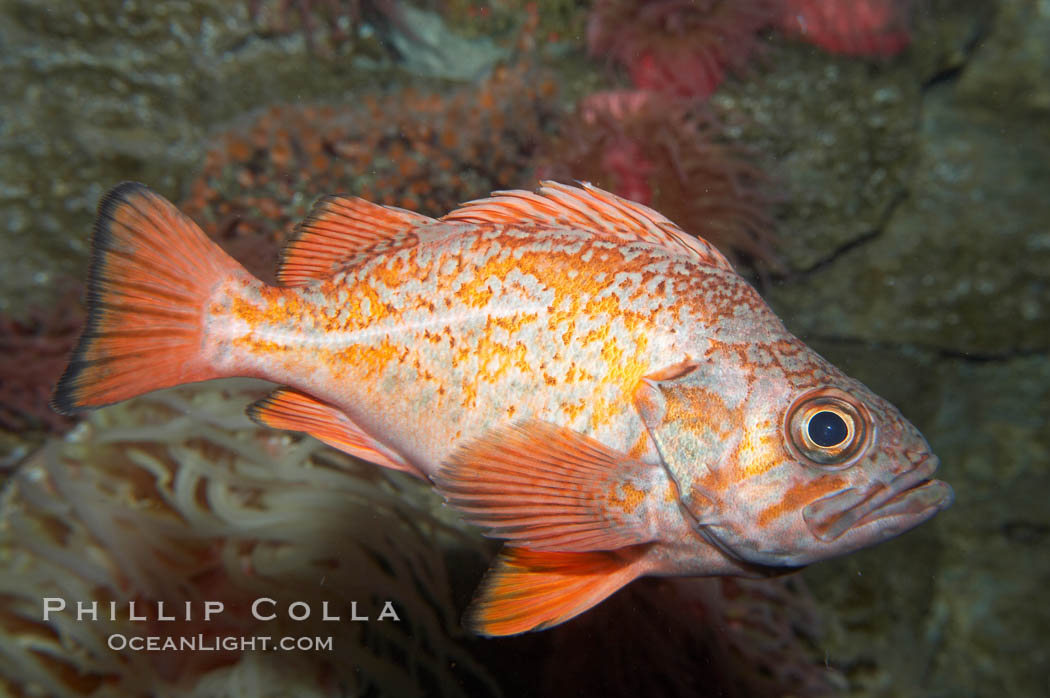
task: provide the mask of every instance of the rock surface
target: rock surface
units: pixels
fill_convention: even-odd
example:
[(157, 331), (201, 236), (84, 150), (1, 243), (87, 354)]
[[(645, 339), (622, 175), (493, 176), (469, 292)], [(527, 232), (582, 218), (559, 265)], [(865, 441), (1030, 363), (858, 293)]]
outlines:
[(211, 129), (251, 110), (274, 103), (343, 99), (354, 87), (386, 85), (395, 74), (402, 83), (412, 78), (397, 71), (388, 51), (365, 41), (346, 41), (326, 51), (309, 46), (304, 31), (274, 32), (247, 11), (251, 3), (220, 0), (127, 2), (116, 0), (63, 0), (45, 5), (27, 0), (9, 0), (0, 6), (0, 70), (4, 72), (5, 92), (18, 98), (0, 100), (0, 251), (0, 312), (19, 311), (26, 293), (46, 303), (53, 281), (66, 275), (81, 277), (95, 205), (103, 192), (121, 180), (137, 179), (178, 200), (187, 179), (199, 168)]
[[(991, 356), (1050, 349), (1050, 196), (1050, 122), (1040, 118), (973, 105), (958, 97), (955, 83), (949, 82), (925, 91), (918, 137), (919, 159), (905, 196), (872, 238), (848, 249), (831, 263), (822, 265), (773, 295), (778, 308), (805, 308), (795, 315), (796, 327), (812, 334), (832, 334), (873, 341), (910, 342), (952, 352)], [(975, 60), (978, 67), (984, 58), (979, 52)]]
[(1048, 5), (1032, 0), (1008, 0), (998, 4), (994, 21), (979, 31), (966, 56), (949, 52), (932, 61), (930, 48), (914, 47), (933, 72), (918, 96), (914, 167), (883, 223), (770, 291), (769, 298), (788, 326), (836, 363), (897, 404), (918, 425), (942, 460), (940, 475), (956, 489), (956, 504), (932, 522), (888, 544), (812, 568), (804, 574), (823, 603), (831, 631), (825, 646), (829, 664), (843, 671), (855, 696), (972, 696), (1045, 694), (1048, 656), (1041, 630), (1050, 622), (1046, 593), (1050, 580), (1050, 559), (1043, 552), (1050, 536), (1050, 433), (1050, 198), (1050, 122), (1046, 117), (1046, 38), (1050, 33)]
[(1050, 624), (1050, 606), (1040, 602), (1050, 581), (1050, 559), (1042, 551), (1050, 541), (1050, 517), (1045, 504), (1050, 485), (1050, 390), (1050, 360), (1045, 355), (983, 362), (902, 347), (872, 348), (862, 343), (814, 343), (820, 352), (899, 405), (923, 432), (942, 462), (939, 476), (951, 483), (957, 496), (953, 507), (922, 527), (884, 545), (808, 569), (803, 573), (821, 604), (830, 631), (823, 645), (829, 664), (847, 675), (853, 696), (926, 696), (1042, 695), (1049, 657), (1040, 630)]

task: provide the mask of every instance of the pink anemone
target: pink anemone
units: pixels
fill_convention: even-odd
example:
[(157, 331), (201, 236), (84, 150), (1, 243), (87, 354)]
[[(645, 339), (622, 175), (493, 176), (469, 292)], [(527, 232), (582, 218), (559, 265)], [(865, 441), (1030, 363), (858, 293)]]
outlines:
[(754, 48), (758, 31), (776, 21), (780, 0), (598, 0), (588, 17), (587, 40), (590, 53), (597, 56), (607, 56), (627, 69), (636, 87), (660, 91), (684, 97), (708, 97), (721, 84), (727, 71), (740, 72)]
[(846, 2), (839, 0), (786, 0), (778, 26), (786, 33), (798, 36), (832, 53), (862, 56), (892, 56), (904, 50), (910, 44), (909, 19), (911, 0), (853, 0)]
[(719, 124), (707, 110), (691, 101), (643, 91), (612, 91), (593, 94), (581, 101), (574, 116), (563, 125), (559, 138), (548, 146), (537, 170), (540, 176), (564, 181), (583, 180), (656, 209), (687, 231), (711, 242), (734, 259), (765, 268), (778, 267), (772, 244), (774, 224), (771, 211), (775, 199), (769, 178), (745, 150), (722, 137)]

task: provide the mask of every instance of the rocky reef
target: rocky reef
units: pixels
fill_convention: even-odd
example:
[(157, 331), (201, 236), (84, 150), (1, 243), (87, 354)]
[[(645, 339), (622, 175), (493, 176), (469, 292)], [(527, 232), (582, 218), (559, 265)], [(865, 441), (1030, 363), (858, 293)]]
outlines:
[[(792, 187), (806, 190), (788, 198), (800, 205), (784, 225), (785, 255), (796, 269), (767, 295), (787, 324), (830, 359), (902, 407), (928, 438), (958, 496), (953, 507), (931, 523), (888, 545), (815, 567), (805, 573), (827, 613), (829, 661), (847, 674), (854, 695), (1038, 695), (1045, 691), (1046, 657), (1038, 630), (1049, 622), (1045, 602), (1050, 560), (1036, 551), (1047, 543), (1050, 515), (1044, 504), (1050, 491), (1050, 338), (1047, 333), (1050, 304), (1050, 203), (1040, 192), (1050, 189), (1050, 129), (1045, 38), (1050, 30), (1050, 14), (1043, 3), (1008, 0), (998, 3), (921, 3), (913, 46), (905, 57), (843, 92), (843, 107), (820, 106), (825, 126), (798, 126), (817, 145), (785, 156), (802, 172)], [(857, 67), (839, 63), (820, 72), (838, 82)], [(842, 176), (822, 187), (808, 177), (826, 178), (834, 170)]]

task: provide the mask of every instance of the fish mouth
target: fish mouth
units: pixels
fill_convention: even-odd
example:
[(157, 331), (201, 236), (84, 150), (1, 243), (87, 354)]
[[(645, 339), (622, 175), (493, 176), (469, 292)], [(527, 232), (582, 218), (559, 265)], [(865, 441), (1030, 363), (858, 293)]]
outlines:
[(804, 508), (803, 517), (812, 533), (820, 540), (826, 542), (834, 541), (848, 531), (875, 524), (883, 537), (888, 538), (910, 529), (950, 506), (954, 498), (953, 490), (947, 483), (930, 477), (939, 465), (939, 460), (930, 454), (913, 469), (898, 476), (888, 484), (879, 483), (865, 490), (849, 489), (811, 503)]

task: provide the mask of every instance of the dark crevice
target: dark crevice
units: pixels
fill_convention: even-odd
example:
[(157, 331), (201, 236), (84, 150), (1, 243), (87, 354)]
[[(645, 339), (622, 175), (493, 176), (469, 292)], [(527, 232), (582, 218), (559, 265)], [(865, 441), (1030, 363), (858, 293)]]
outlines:
[(1050, 534), (1050, 525), (1040, 522), (1021, 520), (1012, 520), (1001, 524), (1001, 530), (1004, 536), (1014, 542), (1029, 545), (1043, 545)]
[(770, 281), (777, 283), (796, 281), (818, 272), (834, 263), (839, 259), (853, 250), (863, 246), (878, 238), (883, 233), (900, 204), (907, 199), (910, 192), (906, 189), (901, 189), (894, 196), (884, 210), (877, 225), (873, 228), (840, 245), (826, 256), (806, 268), (782, 273), (770, 274)]
[(991, 32), (995, 19), (989, 16), (979, 21), (973, 34), (963, 45), (961, 50), (962, 56), (957, 63), (945, 67), (928, 78), (923, 84), (921, 89), (924, 93), (941, 85), (952, 82), (958, 78), (970, 62), (982, 42)]
[[(834, 263), (840, 258), (857, 248), (863, 246), (880, 237), (899, 206), (910, 194), (910, 190), (905, 187), (896, 193), (885, 209), (878, 224), (873, 228), (844, 243), (824, 257), (806, 268), (769, 274), (762, 286), (767, 288), (769, 282), (779, 283), (799, 280), (820, 271)], [(962, 57), (958, 62), (939, 71), (925, 81), (920, 89), (923, 94), (939, 85), (945, 84), (957, 79), (970, 62), (982, 42), (991, 32), (994, 21), (990, 18), (979, 22), (976, 29), (962, 46)], [(916, 130), (921, 126), (922, 103), (920, 99), (920, 108), (916, 115)]]
[(924, 353), (936, 358), (974, 363), (998, 363), (1033, 357), (1043, 357), (1050, 358), (1050, 348), (1019, 349), (995, 352), (968, 351), (961, 349), (914, 342), (897, 342), (848, 337), (806, 334), (807, 343), (819, 342), (847, 347), (851, 346), (900, 352), (915, 351)]
[(925, 82), (923, 84), (921, 90), (924, 93), (940, 85), (952, 82), (957, 79), (965, 67), (966, 63), (962, 63), (948, 67), (936, 73)]

